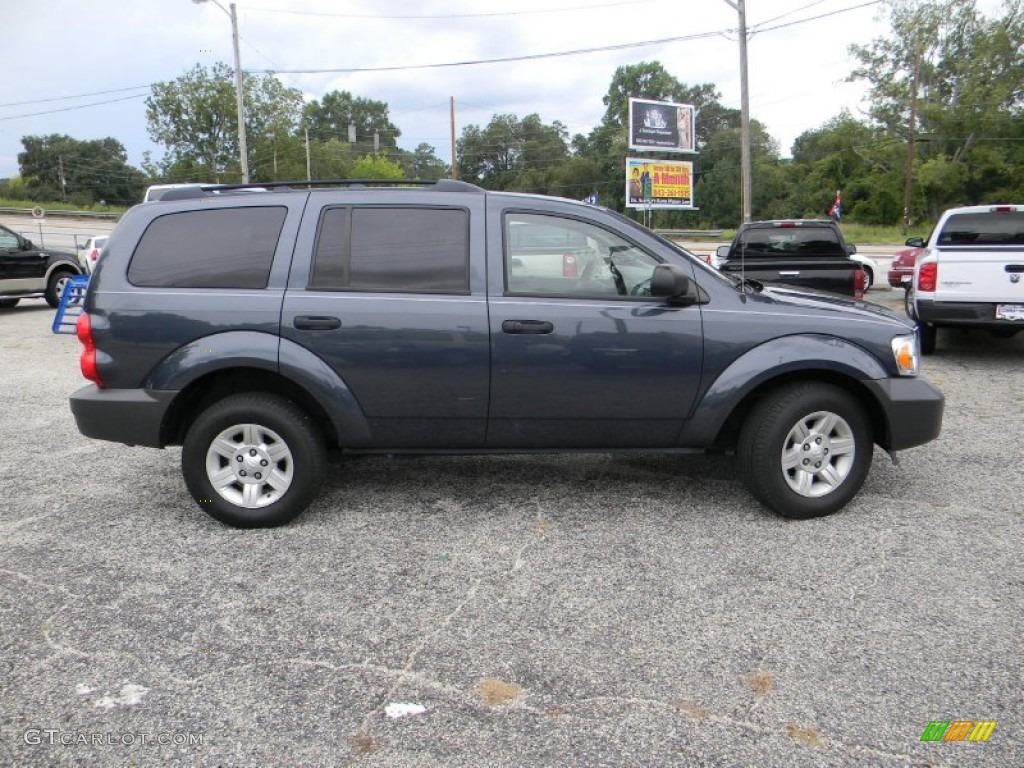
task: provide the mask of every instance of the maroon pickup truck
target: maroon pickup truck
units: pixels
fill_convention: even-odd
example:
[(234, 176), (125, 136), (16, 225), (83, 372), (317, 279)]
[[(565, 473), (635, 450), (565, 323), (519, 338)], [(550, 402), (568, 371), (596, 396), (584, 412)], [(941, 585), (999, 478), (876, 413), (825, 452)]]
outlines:
[(779, 283), (862, 298), (867, 287), (867, 278), (860, 264), (848, 257), (856, 251), (856, 246), (845, 242), (837, 224), (830, 220), (800, 220), (755, 221), (741, 225), (731, 244), (718, 248), (719, 268), (724, 272), (760, 282)]

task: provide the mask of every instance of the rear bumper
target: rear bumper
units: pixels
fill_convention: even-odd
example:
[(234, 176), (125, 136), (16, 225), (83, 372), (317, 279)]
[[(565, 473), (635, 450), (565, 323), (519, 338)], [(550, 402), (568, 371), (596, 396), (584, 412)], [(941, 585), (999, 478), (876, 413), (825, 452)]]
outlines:
[(80, 432), (90, 438), (150, 447), (163, 447), (160, 436), (163, 419), (172, 400), (178, 393), (174, 391), (130, 389), (101, 389), (91, 384), (74, 392), (70, 398), (70, 406)]
[(897, 269), (890, 269), (887, 274), (888, 281), (891, 287), (898, 287), (905, 288), (911, 283), (913, 275), (913, 268), (901, 268)]
[(864, 381), (882, 408), (886, 424), (887, 434), (876, 436), (876, 441), (886, 449), (892, 451), (901, 450), (923, 444), (936, 438), (941, 430), (945, 396), (927, 381), (917, 378), (893, 378)]
[(997, 302), (972, 303), (962, 302), (938, 302), (917, 300), (916, 305), (917, 320), (937, 326), (962, 326), (984, 328), (1024, 328), (1024, 321), (997, 320), (995, 316)]

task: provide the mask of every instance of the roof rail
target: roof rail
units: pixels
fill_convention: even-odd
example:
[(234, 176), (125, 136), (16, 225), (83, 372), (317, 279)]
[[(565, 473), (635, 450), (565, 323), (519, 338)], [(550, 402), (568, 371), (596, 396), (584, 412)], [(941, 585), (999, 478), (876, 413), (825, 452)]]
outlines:
[(177, 189), (168, 190), (161, 199), (168, 201), (200, 198), (234, 192), (285, 191), (298, 191), (316, 188), (343, 187), (352, 188), (385, 187), (393, 188), (412, 187), (430, 188), (440, 192), (465, 192), (484, 193), (483, 189), (470, 183), (451, 179), (427, 180), (392, 179), (328, 179), (267, 182), (253, 182), (246, 184), (206, 184)]

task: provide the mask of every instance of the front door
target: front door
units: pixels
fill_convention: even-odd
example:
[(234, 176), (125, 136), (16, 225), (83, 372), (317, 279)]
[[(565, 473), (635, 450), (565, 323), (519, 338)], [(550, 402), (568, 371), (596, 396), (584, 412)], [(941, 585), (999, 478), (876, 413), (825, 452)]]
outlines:
[[(695, 398), (700, 382), (703, 348), (700, 306), (672, 307), (649, 293), (650, 277), (662, 258), (602, 225), (578, 216), (543, 214), (507, 209), (488, 211), (490, 253), (501, 260), (491, 259), (491, 398), (487, 445), (496, 448), (563, 447), (567, 448), (672, 447)], [(495, 276), (504, 273), (501, 295), (495, 295)]]

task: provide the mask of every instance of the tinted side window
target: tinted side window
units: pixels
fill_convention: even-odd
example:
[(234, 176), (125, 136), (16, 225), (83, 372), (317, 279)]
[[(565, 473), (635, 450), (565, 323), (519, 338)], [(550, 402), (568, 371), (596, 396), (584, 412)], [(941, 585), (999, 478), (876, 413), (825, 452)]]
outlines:
[(272, 262), (287, 211), (285, 207), (260, 207), (256, 208), (216, 209), (166, 214), (150, 223), (134, 252), (128, 271), (128, 279), (133, 285), (147, 287), (246, 288), (253, 289), (266, 288)]
[(469, 289), (469, 213), (460, 209), (378, 207), (327, 209), (321, 218), (311, 287), (322, 289), (403, 292), (467, 293)]

